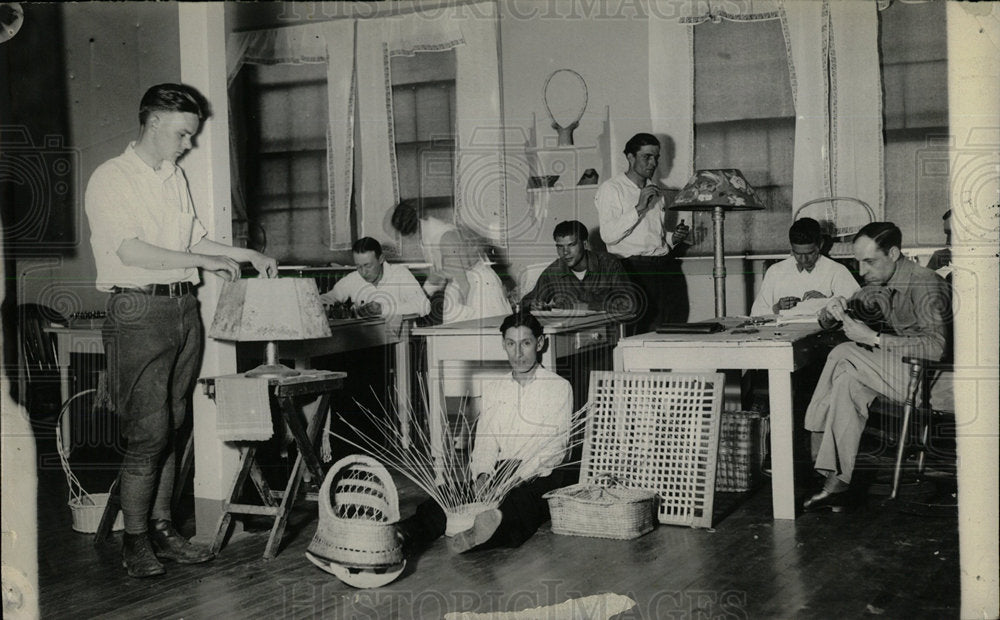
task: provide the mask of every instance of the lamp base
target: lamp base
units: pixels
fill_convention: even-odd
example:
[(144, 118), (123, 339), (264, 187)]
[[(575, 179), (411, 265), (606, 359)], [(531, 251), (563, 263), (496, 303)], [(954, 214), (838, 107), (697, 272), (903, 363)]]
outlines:
[(301, 375), (300, 371), (290, 368), (282, 364), (261, 364), (255, 368), (244, 373), (244, 377), (255, 378), (274, 378), (279, 379)]

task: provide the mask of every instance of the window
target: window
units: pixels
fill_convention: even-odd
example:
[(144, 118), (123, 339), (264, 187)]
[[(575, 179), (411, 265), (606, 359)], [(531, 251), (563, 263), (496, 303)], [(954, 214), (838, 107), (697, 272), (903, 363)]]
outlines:
[(268, 253), (285, 263), (327, 263), (331, 260), (328, 248), (328, 200), (326, 134), (327, 125), (326, 66), (322, 64), (284, 65), (254, 65), (245, 67), (249, 86), (244, 104), (246, 123), (246, 149), (241, 158), (246, 175), (247, 219), (264, 230)]
[[(447, 51), (395, 57), (391, 59), (393, 123), (400, 196), (401, 200), (415, 200), (423, 212), (447, 221), (453, 221), (454, 162), (456, 122), (455, 51)], [(404, 241), (400, 256), (406, 260), (423, 260), (418, 244)]]
[[(245, 123), (246, 141), (240, 157), (245, 175), (247, 221), (251, 222), (249, 235), (263, 229), (269, 254), (286, 263), (325, 264), (336, 258), (328, 248), (328, 193), (326, 139), (327, 122), (326, 68), (325, 64), (283, 65), (252, 65), (245, 68), (245, 97), (238, 103)], [(450, 222), (453, 218), (456, 89), (455, 84), (455, 52), (446, 51), (391, 58), (393, 121), (400, 198), (416, 200), (424, 212)], [(418, 244), (405, 242), (401, 255), (406, 260), (423, 260)], [(361, 157), (356, 150), (356, 172)]]

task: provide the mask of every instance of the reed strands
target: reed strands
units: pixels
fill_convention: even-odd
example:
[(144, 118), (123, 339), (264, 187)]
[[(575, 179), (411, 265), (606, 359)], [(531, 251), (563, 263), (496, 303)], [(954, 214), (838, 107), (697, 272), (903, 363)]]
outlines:
[[(521, 463), (537, 454), (516, 454), (514, 458), (501, 460), (485, 484), (476, 485), (471, 472), (471, 451), (462, 447), (464, 437), (474, 437), (475, 424), (470, 424), (466, 415), (467, 399), (463, 398), (459, 410), (457, 427), (453, 429), (444, 410), (430, 411), (423, 381), (419, 385), (427, 419), (410, 425), (415, 437), (405, 448), (395, 406), (386, 404), (376, 396), (381, 413), (375, 412), (357, 402), (360, 413), (371, 428), (367, 433), (343, 415), (339, 416), (356, 436), (357, 440), (335, 432), (330, 432), (334, 436), (398, 471), (426, 493), (449, 515), (473, 510), (477, 512), (498, 506), (510, 490), (523, 480), (518, 472)], [(576, 454), (583, 441), (587, 404), (571, 414), (566, 455)], [(439, 416), (443, 435), (443, 449), (437, 460), (432, 453), (428, 420), (431, 415)], [(541, 443), (541, 453), (559, 450), (561, 439), (557, 434)], [(563, 461), (562, 466), (573, 464), (579, 461)]]

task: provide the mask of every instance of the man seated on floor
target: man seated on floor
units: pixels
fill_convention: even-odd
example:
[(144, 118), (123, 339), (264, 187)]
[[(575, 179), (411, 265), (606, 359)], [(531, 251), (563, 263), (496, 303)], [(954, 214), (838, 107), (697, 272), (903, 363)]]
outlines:
[[(823, 238), (820, 224), (812, 218), (802, 218), (793, 222), (788, 233), (792, 255), (768, 268), (759, 292), (751, 308), (751, 316), (777, 314), (783, 310), (790, 310), (805, 301), (835, 297), (850, 297), (859, 289), (859, 285), (846, 267), (820, 254)], [(811, 302), (818, 312), (824, 302)], [(802, 314), (811, 314), (802, 304)]]
[(340, 279), (331, 290), (320, 296), (324, 304), (346, 303), (350, 300), (355, 314), (360, 317), (397, 317), (405, 315), (425, 316), (430, 312), (430, 302), (412, 273), (403, 265), (386, 263), (381, 244), (371, 237), (362, 237), (352, 245), (353, 259), (357, 270)]
[(589, 230), (580, 222), (575, 220), (561, 221), (554, 229), (553, 234), (558, 258), (542, 271), (533, 289), (522, 298), (522, 304), (533, 309), (553, 308), (568, 309), (586, 309), (622, 313), (633, 312), (637, 301), (637, 294), (629, 294), (633, 288), (619, 259), (610, 254), (589, 249), (587, 243)]
[[(497, 509), (491, 509), (477, 515), (471, 528), (450, 538), (448, 542), (452, 551), (460, 553), (487, 547), (518, 547), (534, 534), (549, 517), (547, 501), (542, 498), (544, 493), (563, 486), (563, 472), (556, 469), (567, 457), (571, 424), (573, 397), (570, 383), (538, 363), (539, 355), (544, 346), (543, 329), (537, 318), (525, 311), (507, 316), (499, 327), (511, 370), (510, 375), (487, 383), (483, 390), (482, 412), (477, 423), (470, 465), (477, 496), (498, 477), (504, 477), (514, 470), (519, 482), (507, 494)], [(399, 532), (408, 553), (433, 541), (445, 533), (447, 522), (446, 514), (434, 500), (428, 499), (419, 505), (414, 515), (400, 523)]]
[(908, 375), (902, 357), (911, 356), (940, 361), (946, 354), (949, 340), (950, 298), (946, 283), (937, 274), (901, 256), (901, 230), (891, 222), (873, 222), (862, 228), (855, 237), (853, 248), (865, 285), (848, 300), (841, 296), (834, 297), (819, 314), (820, 325), (828, 329), (840, 322), (849, 341), (836, 346), (830, 353), (805, 416), (805, 428), (812, 432), (812, 450), (816, 470), (826, 478), (823, 488), (804, 503), (805, 510), (828, 508), (838, 511), (843, 509), (870, 403), (881, 393), (896, 401), (904, 401)]

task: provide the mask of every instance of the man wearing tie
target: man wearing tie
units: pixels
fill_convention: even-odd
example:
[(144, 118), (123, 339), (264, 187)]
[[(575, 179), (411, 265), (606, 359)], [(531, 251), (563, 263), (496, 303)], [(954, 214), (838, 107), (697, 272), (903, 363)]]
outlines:
[(682, 253), (689, 230), (682, 222), (670, 235), (664, 225), (665, 205), (663, 189), (651, 181), (659, 162), (661, 146), (656, 137), (647, 133), (638, 133), (628, 140), (623, 151), (629, 164), (626, 171), (601, 184), (594, 200), (599, 215), (601, 235), (609, 252), (622, 258), (627, 272), (644, 294), (634, 332), (641, 333), (654, 329), (660, 322), (686, 322), (688, 309), (686, 287), (677, 257)]

